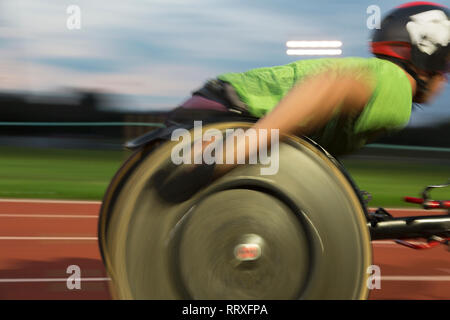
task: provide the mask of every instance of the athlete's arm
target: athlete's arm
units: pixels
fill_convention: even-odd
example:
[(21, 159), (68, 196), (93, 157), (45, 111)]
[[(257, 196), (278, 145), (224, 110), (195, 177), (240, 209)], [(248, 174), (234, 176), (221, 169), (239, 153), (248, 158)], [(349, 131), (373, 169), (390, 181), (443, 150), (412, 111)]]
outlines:
[[(363, 82), (360, 69), (357, 74), (349, 71), (338, 73), (335, 71), (328, 71), (312, 76), (293, 87), (289, 93), (285, 96), (273, 110), (255, 124), (252, 128), (259, 132), (260, 129), (265, 129), (261, 136), (267, 136), (267, 144), (270, 144), (271, 140), (270, 134), (272, 129), (278, 129), (280, 139), (283, 135), (294, 134), (298, 135), (307, 134), (317, 129), (326, 124), (330, 119), (338, 107), (342, 109), (338, 111), (342, 113), (354, 112), (358, 114), (362, 111), (369, 100), (374, 90), (367, 80)], [(221, 175), (232, 169), (236, 165), (228, 164), (218, 166), (217, 171), (218, 175)], [(249, 150), (246, 144), (246, 158), (248, 159), (250, 153), (256, 152), (259, 150)], [(237, 150), (236, 143), (235, 148), (235, 155), (237, 154)], [(253, 145), (259, 145), (259, 143)]]
[[(306, 134), (319, 128), (328, 122), (336, 109), (341, 106), (341, 113), (355, 112), (360, 113), (368, 102), (372, 94), (373, 90), (368, 83), (358, 78), (353, 74), (349, 72), (336, 75), (329, 71), (311, 77), (293, 87), (289, 93), (285, 96), (273, 110), (255, 124), (254, 129), (267, 129), (269, 134), (271, 129), (279, 129), (280, 136), (293, 133), (302, 134)], [(300, 127), (301, 122), (306, 124)]]

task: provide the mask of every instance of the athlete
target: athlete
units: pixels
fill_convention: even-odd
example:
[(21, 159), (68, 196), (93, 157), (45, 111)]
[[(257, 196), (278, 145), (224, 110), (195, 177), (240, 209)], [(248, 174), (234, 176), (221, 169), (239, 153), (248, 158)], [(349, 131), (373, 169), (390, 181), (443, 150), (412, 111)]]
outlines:
[[(209, 82), (182, 105), (183, 109), (203, 109), (228, 110), (250, 115), (259, 118), (253, 129), (266, 129), (269, 134), (272, 129), (279, 129), (280, 137), (286, 134), (306, 135), (310, 137), (334, 155), (345, 154), (357, 150), (376, 137), (405, 127), (409, 121), (413, 102), (428, 103), (441, 91), (446, 82), (446, 74), (449, 70), (449, 50), (450, 33), (449, 10), (446, 6), (429, 2), (412, 2), (401, 5), (393, 10), (382, 20), (380, 29), (374, 31), (370, 44), (374, 58), (328, 58), (296, 61), (287, 65), (254, 69), (241, 73), (226, 73)], [(223, 173), (231, 169), (234, 165), (221, 165), (214, 169)], [(247, 154), (256, 151), (247, 149)]]

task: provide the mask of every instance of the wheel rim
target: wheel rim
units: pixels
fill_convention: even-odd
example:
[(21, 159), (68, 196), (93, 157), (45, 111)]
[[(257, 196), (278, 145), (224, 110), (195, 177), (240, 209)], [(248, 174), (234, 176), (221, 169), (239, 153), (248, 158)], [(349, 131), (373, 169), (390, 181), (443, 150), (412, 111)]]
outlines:
[[(174, 250), (170, 249), (176, 242), (174, 232), (176, 225), (185, 226), (183, 216), (203, 198), (225, 189), (222, 185), (233, 182), (233, 188), (241, 188), (247, 186), (249, 181), (261, 181), (276, 188), (281, 187), (280, 192), (297, 203), (304, 211), (306, 225), (305, 232), (311, 231), (312, 238), (309, 259), (303, 259), (309, 267), (303, 274), (308, 274), (308, 281), (304, 281), (298, 276), (298, 285), (300, 298), (313, 299), (363, 299), (367, 297), (368, 291), (366, 284), (368, 276), (365, 272), (371, 261), (370, 239), (362, 207), (353, 189), (339, 169), (323, 154), (303, 140), (294, 137), (279, 149), (282, 154), (283, 148), (301, 150), (300, 164), (308, 159), (321, 162), (316, 167), (324, 167), (330, 176), (327, 181), (334, 183), (341, 189), (339, 195), (346, 204), (342, 207), (353, 212), (350, 218), (343, 215), (343, 220), (347, 219), (344, 231), (335, 230), (333, 224), (324, 227), (325, 233), (321, 231), (324, 220), (319, 216), (315, 216), (315, 210), (308, 205), (308, 198), (292, 192), (299, 186), (294, 183), (285, 185), (279, 182), (290, 178), (292, 174), (281, 171), (284, 177), (259, 178), (257, 172), (260, 168), (256, 166), (236, 170), (184, 203), (170, 206), (156, 198), (149, 183), (151, 175), (168, 161), (172, 144), (168, 143), (143, 160), (126, 181), (109, 213), (111, 217), (108, 229), (106, 244), (111, 263), (107, 265), (108, 272), (112, 275), (118, 298), (127, 299), (167, 299), (193, 297), (204, 297), (212, 292), (194, 288), (186, 279), (186, 265), (178, 268), (179, 276), (174, 276)], [(246, 127), (250, 124), (235, 124), (224, 123), (213, 127), (223, 130), (233, 127)], [(252, 296), (252, 292), (243, 292), (238, 299), (244, 299)], [(330, 216), (337, 224), (341, 223), (339, 217)], [(280, 168), (289, 168), (290, 163), (280, 164)], [(337, 266), (329, 266), (329, 261), (339, 262)], [(180, 254), (175, 254), (176, 258), (180, 260)], [(308, 175), (301, 178), (308, 181)], [(340, 251), (335, 256), (333, 250)], [(348, 288), (339, 288), (347, 284)], [(299, 151), (287, 150), (291, 153)], [(243, 234), (259, 234), (247, 232)], [(262, 293), (258, 297), (265, 298)], [(306, 195), (311, 190), (305, 190)], [(343, 261), (338, 255), (343, 255)], [(339, 245), (334, 243), (341, 241)]]

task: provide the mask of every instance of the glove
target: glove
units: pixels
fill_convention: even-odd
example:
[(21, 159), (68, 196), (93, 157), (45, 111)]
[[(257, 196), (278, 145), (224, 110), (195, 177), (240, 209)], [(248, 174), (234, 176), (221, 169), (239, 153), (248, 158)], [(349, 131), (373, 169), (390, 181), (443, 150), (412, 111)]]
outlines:
[(189, 166), (183, 165), (176, 167), (173, 165), (169, 165), (155, 173), (153, 177), (154, 181), (153, 181), (159, 196), (161, 198), (165, 201), (171, 203), (181, 203), (191, 198), (195, 194), (213, 181), (215, 164), (201, 164), (199, 165)]

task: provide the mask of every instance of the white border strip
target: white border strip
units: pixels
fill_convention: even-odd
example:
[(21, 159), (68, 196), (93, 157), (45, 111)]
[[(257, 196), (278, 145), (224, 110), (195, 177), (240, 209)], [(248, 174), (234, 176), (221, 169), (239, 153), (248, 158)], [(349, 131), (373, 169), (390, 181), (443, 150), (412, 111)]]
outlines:
[[(400, 211), (404, 212), (408, 211), (415, 212), (423, 212), (425, 216), (426, 215), (432, 216), (432, 215), (440, 213), (447, 213), (447, 210), (443, 209), (436, 209), (430, 210), (415, 208), (384, 208), (385, 210), (389, 212), (389, 211), (396, 212)], [(377, 208), (369, 208), (369, 210), (375, 210), (379, 208)]]
[(381, 276), (381, 280), (384, 281), (434, 281), (445, 282), (450, 281), (450, 276)]
[[(49, 203), (72, 204), (102, 204), (102, 201), (96, 201), (74, 200), (69, 200), (37, 199), (11, 199), (1, 198), (0, 203), (4, 202), (25, 203)], [(435, 210), (428, 210), (417, 208), (412, 208), (407, 207), (403, 208), (384, 208), (385, 210), (392, 211), (405, 211), (422, 212), (427, 213), (447, 212), (443, 209)], [(369, 207), (370, 210), (374, 210), (378, 209), (378, 207)]]
[(99, 239), (96, 237), (49, 237), (29, 236), (0, 236), (0, 240), (73, 240), (80, 241), (78, 240), (87, 241), (96, 241)]
[[(67, 282), (69, 278), (17, 278), (15, 279), (0, 279), (0, 283), (27, 283), (46, 282)], [(70, 281), (74, 281), (89, 282), (110, 281), (111, 281), (111, 278), (82, 278), (76, 279), (70, 278)]]
[[(382, 276), (380, 281), (410, 281), (439, 282), (450, 282), (450, 276)], [(28, 283), (51, 282), (67, 282), (69, 278), (12, 278), (10, 279), (0, 279), (0, 283)], [(94, 282), (111, 281), (111, 278), (105, 278), (90, 278), (70, 279), (71, 281), (78, 280), (82, 282)]]
[[(393, 240), (375, 240), (373, 241), (372, 242), (372, 246), (381, 247), (386, 246), (398, 248), (407, 249), (413, 249), (403, 245), (397, 243)], [(427, 242), (423, 241), (410, 241), (408, 240), (406, 241), (412, 244), (423, 244)]]
[(93, 218), (97, 219), (100, 217), (97, 215), (71, 215), (51, 214), (1, 214), (0, 212), (0, 218), (28, 218), (79, 218)]
[(4, 199), (0, 199), (0, 203), (3, 202), (11, 202), (32, 203), (52, 203), (73, 204), (100, 204), (103, 202), (99, 201), (94, 201), (74, 200), (56, 200), (48, 199), (50, 200), (42, 199), (8, 199), (2, 198)]
[[(96, 201), (74, 200), (69, 200), (37, 199), (11, 199), (1, 198), (0, 203), (4, 202), (27, 203), (49, 203), (72, 204), (102, 204), (102, 201)], [(417, 208), (412, 208), (407, 207), (403, 208), (384, 208), (385, 210), (392, 211), (405, 211), (420, 212), (429, 213), (448, 212), (442, 209), (436, 210), (428, 210)], [(374, 210), (378, 209), (378, 207), (369, 207), (370, 210)]]
[[(395, 241), (387, 240), (375, 240), (371, 241), (372, 245), (398, 245)], [(401, 246), (399, 247), (403, 247), (405, 246)]]

